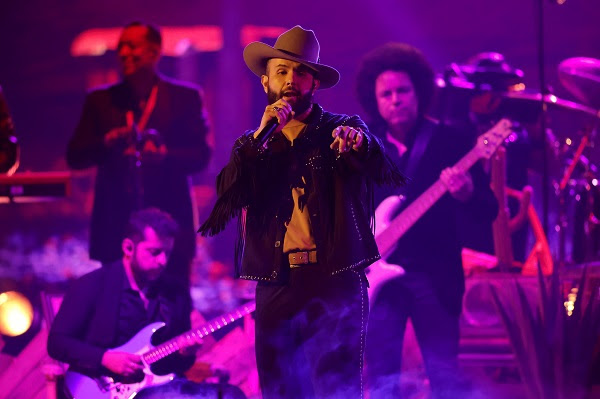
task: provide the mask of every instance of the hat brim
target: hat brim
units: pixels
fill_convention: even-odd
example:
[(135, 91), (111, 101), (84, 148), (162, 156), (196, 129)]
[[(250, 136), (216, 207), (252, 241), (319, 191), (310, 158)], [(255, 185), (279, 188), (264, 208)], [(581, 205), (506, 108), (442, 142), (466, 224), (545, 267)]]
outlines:
[(333, 87), (340, 81), (340, 74), (335, 68), (322, 64), (310, 62), (293, 56), (288, 53), (278, 50), (262, 42), (252, 42), (246, 46), (243, 52), (243, 57), (245, 62), (248, 67), (255, 75), (260, 76), (265, 75), (266, 62), (272, 58), (279, 58), (298, 62), (309, 67), (317, 72), (317, 78), (320, 82), (319, 89), (324, 89)]

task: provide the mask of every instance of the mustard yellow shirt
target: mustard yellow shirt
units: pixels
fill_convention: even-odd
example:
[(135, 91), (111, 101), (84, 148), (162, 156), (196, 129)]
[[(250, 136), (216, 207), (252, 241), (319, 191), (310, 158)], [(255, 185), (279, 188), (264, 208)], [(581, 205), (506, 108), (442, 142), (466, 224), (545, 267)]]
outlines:
[[(283, 250), (285, 252), (292, 250), (308, 250), (315, 249), (316, 247), (310, 223), (309, 212), (306, 206), (301, 210), (298, 204), (298, 200), (304, 193), (304, 188), (297, 187), (292, 189), (292, 194), (294, 205), (290, 222), (286, 225), (287, 229), (284, 237)], [(286, 138), (290, 141), (292, 146), (295, 139), (306, 129), (306, 124), (296, 120), (292, 120), (283, 128), (282, 132)], [(305, 178), (302, 177), (303, 182), (306, 183)]]

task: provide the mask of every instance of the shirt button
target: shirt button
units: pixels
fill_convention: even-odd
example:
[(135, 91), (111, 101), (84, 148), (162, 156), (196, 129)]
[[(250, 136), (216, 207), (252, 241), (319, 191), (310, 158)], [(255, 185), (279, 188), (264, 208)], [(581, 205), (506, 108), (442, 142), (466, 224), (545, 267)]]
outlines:
[(275, 242), (275, 247), (280, 247), (281, 243), (279, 240)]

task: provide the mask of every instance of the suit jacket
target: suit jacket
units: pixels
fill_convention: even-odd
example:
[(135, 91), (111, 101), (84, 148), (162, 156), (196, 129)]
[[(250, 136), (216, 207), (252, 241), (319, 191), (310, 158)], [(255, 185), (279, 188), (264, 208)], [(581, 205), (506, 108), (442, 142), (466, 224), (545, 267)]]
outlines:
[[(101, 364), (103, 354), (108, 349), (120, 346), (124, 342), (118, 342), (117, 326), (121, 296), (126, 277), (122, 262), (119, 261), (93, 271), (74, 281), (64, 298), (49, 332), (47, 348), (50, 356), (69, 365), (79, 371), (92, 375), (107, 374), (108, 372)], [(166, 281), (159, 284), (159, 295), (164, 298), (170, 310), (170, 320), (161, 320), (167, 322), (164, 338), (171, 338), (190, 329), (191, 300), (188, 292)], [(193, 364), (193, 358), (184, 358), (174, 353), (168, 365), (161, 367), (163, 373), (166, 366), (173, 371), (183, 371)]]
[(186, 234), (188, 257), (194, 257), (194, 220), (187, 176), (204, 168), (208, 163), (210, 152), (206, 139), (208, 124), (203, 108), (202, 98), (198, 89), (158, 76), (157, 81), (158, 90), (156, 104), (145, 129), (155, 129), (163, 140), (168, 152), (166, 158), (158, 164), (143, 164), (140, 175), (136, 170), (133, 157), (123, 155), (123, 148), (108, 149), (104, 144), (104, 136), (113, 128), (126, 126), (126, 114), (128, 110), (138, 108), (133, 104), (131, 90), (125, 81), (87, 94), (80, 121), (68, 146), (66, 159), (69, 167), (79, 169), (98, 166), (90, 235), (90, 257), (105, 262), (117, 260), (121, 255), (120, 245), (129, 215), (136, 208), (135, 187), (136, 176), (140, 176), (143, 188), (143, 207), (154, 206), (171, 214)]

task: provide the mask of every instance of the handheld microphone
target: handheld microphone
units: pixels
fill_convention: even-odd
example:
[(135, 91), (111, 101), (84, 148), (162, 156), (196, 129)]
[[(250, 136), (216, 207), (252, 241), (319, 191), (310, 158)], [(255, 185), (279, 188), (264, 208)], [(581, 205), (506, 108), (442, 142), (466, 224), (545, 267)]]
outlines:
[(275, 131), (279, 125), (277, 118), (273, 118), (268, 121), (264, 128), (260, 131), (255, 139), (256, 146), (261, 148)]

